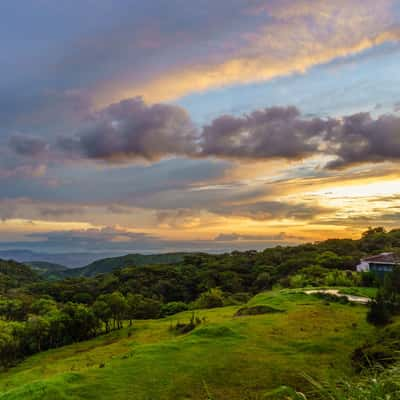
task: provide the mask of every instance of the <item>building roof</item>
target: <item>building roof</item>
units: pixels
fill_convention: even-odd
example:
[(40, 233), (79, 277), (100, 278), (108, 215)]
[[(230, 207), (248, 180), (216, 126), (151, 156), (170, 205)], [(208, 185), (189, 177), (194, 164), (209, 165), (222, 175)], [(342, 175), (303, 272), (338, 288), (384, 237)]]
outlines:
[(367, 257), (362, 260), (363, 261), (370, 263), (379, 263), (392, 264), (396, 264), (400, 263), (400, 258), (397, 254), (390, 252), (385, 252), (387, 253), (382, 253), (378, 255)]

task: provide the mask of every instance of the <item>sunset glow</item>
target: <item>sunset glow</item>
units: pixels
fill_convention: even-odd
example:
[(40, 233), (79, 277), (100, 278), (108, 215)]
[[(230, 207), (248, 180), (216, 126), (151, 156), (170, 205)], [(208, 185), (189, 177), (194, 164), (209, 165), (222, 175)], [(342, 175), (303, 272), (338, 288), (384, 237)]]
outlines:
[[(51, 2), (41, 2), (40, 11), (32, 1), (18, 11), (6, 0), (0, 11), (10, 16), (6, 32), (1, 60), (0, 193), (0, 248), (41, 249), (51, 252), (67, 251), (156, 252), (191, 249), (221, 251), (238, 247), (248, 249), (321, 240), (332, 236), (357, 238), (368, 226), (398, 227), (400, 205), (400, 73), (400, 9), (395, 0), (281, 1), (204, 1), (201, 6), (177, 1), (153, 1), (151, 7), (140, 1), (129, 1), (114, 7), (100, 0), (94, 9), (89, 1), (74, 1), (60, 10)], [(17, 25), (23, 19), (26, 23), (23, 41)]]

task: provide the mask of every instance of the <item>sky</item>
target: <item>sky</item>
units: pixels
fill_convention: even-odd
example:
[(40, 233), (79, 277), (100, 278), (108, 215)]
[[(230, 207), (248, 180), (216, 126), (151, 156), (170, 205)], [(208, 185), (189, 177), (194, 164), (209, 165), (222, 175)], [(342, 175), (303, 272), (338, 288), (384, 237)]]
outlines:
[(116, 252), (219, 251), (253, 249), (318, 241), (333, 237), (356, 238), (370, 226), (400, 227), (400, 1), (396, 0), (75, 0), (1, 0), (0, 13), (0, 249), (35, 249), (48, 252)]

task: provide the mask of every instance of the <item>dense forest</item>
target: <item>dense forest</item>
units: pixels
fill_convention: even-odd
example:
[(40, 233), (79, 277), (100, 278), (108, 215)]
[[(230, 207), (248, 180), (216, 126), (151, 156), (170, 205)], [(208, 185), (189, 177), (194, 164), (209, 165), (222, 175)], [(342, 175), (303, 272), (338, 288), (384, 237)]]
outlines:
[[(215, 255), (205, 254), (195, 254), (179, 255), (180, 261), (168, 264), (136, 265), (114, 269), (113, 272), (100, 274), (93, 277), (79, 277), (60, 280), (49, 280), (28, 266), (11, 261), (0, 261), (0, 362), (3, 368), (7, 368), (26, 356), (43, 350), (81, 341), (122, 327), (124, 323), (132, 324), (135, 319), (150, 319), (160, 318), (189, 309), (210, 308), (245, 303), (252, 295), (278, 286), (292, 288), (308, 286), (379, 286), (377, 278), (369, 273), (357, 274), (354, 269), (362, 256), (386, 251), (400, 251), (400, 230), (386, 231), (379, 227), (365, 232), (359, 240), (343, 239), (333, 239), (322, 242), (291, 247), (280, 246), (259, 252), (251, 251)], [(389, 300), (393, 305), (397, 299), (392, 296), (395, 290), (386, 284), (384, 293), (374, 304), (375, 308), (383, 307), (394, 313), (395, 306), (390, 309)], [(373, 309), (370, 322), (375, 323)], [(389, 323), (389, 315), (383, 323)]]

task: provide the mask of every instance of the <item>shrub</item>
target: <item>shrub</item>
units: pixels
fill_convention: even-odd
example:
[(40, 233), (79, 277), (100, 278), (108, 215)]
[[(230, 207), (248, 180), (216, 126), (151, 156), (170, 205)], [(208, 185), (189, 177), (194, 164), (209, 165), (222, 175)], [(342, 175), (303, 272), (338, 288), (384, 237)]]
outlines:
[(396, 322), (378, 331), (377, 335), (369, 339), (365, 344), (358, 348), (353, 352), (352, 359), (353, 365), (359, 370), (377, 364), (385, 366), (392, 364), (398, 360), (398, 354), (400, 350), (400, 323)]
[(161, 312), (161, 316), (164, 317), (176, 314), (188, 310), (188, 305), (182, 302), (171, 302), (166, 304), (162, 305)]
[(376, 326), (383, 326), (388, 324), (391, 320), (391, 316), (390, 311), (388, 305), (382, 296), (378, 295), (376, 299), (370, 303), (370, 308), (367, 314), (367, 321), (372, 324)]
[(234, 316), (240, 317), (241, 316), (262, 315), (262, 314), (279, 313), (284, 311), (272, 307), (267, 305), (257, 305), (259, 306), (245, 307), (241, 308), (236, 312)]
[(177, 333), (182, 334), (188, 333), (195, 329), (195, 328), (202, 323), (201, 319), (193, 313), (192, 312), (191, 318), (188, 323), (182, 323), (178, 321), (175, 325), (171, 325), (170, 330), (176, 331)]
[(201, 294), (199, 298), (195, 301), (194, 306), (195, 309), (202, 309), (222, 307), (224, 306), (224, 302), (223, 293), (220, 289), (216, 288), (213, 288), (208, 291)]

